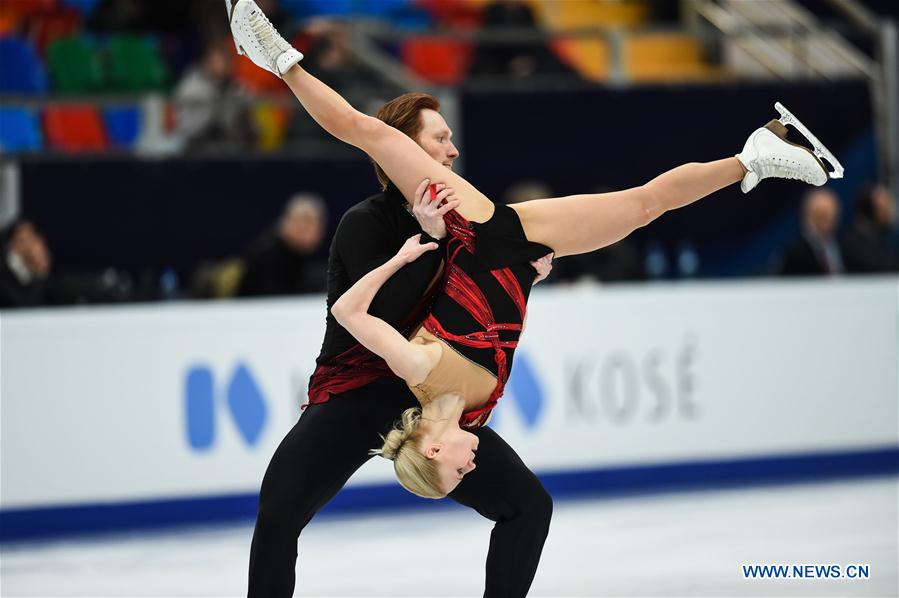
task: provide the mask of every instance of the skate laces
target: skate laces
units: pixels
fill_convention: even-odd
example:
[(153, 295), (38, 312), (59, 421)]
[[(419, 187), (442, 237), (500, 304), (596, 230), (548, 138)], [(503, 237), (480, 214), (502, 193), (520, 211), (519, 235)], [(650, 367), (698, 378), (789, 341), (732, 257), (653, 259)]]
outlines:
[(268, 55), (273, 64), (282, 52), (281, 43), (283, 39), (263, 12), (259, 11), (251, 16), (251, 26), (253, 33), (261, 47)]
[[(806, 183), (814, 185), (816, 172), (806, 164), (799, 160), (781, 155), (770, 155), (768, 156), (760, 156), (751, 162), (752, 170), (762, 179), (774, 177), (801, 180)], [(811, 153), (806, 149), (809, 155), (813, 157)]]

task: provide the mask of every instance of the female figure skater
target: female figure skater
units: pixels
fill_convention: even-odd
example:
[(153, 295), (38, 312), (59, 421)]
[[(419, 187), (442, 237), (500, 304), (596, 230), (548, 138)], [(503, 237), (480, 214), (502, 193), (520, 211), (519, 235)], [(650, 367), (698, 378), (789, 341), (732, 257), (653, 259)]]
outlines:
[[(332, 314), (368, 348), (385, 359), (393, 371), (407, 382), (424, 407), (405, 411), (402, 429), (389, 433), (380, 454), (393, 459), (400, 481), (408, 490), (425, 497), (444, 497), (473, 467), (477, 439), (460, 428), (484, 425), (504, 387), (525, 316), (527, 297), (536, 271), (528, 262), (553, 251), (557, 257), (592, 251), (615, 242), (673, 209), (682, 207), (740, 180), (745, 193), (769, 177), (800, 179), (813, 185), (824, 185), (829, 175), (817, 155), (826, 157), (835, 168), (834, 179), (843, 171), (831, 154), (790, 114), (778, 104), (783, 118), (753, 132), (739, 155), (711, 162), (684, 164), (643, 185), (619, 192), (530, 201), (512, 206), (495, 205), (472, 185), (428, 156), (415, 142), (397, 130), (352, 108), (341, 96), (297, 66), (302, 57), (275, 30), (253, 0), (227, 1), (238, 51), (284, 79), (306, 110), (332, 135), (366, 152), (383, 170), (410, 203), (420, 185), (440, 181), (451, 189), (438, 199), (432, 188), (432, 201), (451, 201), (456, 208), (444, 215), (451, 237), (447, 245), (445, 284), (423, 326), (408, 340), (366, 310), (376, 291), (394, 272), (436, 245), (420, 245), (417, 237), (410, 239), (393, 260), (366, 275), (332, 307)], [(794, 124), (815, 146), (815, 153), (786, 141), (785, 124)]]

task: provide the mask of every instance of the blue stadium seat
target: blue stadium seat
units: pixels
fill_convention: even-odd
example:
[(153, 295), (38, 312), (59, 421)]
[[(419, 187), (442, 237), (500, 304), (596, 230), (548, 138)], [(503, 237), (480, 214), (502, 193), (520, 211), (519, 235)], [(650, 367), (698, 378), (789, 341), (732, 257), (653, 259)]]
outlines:
[(108, 138), (114, 146), (122, 148), (132, 148), (137, 141), (140, 133), (141, 117), (139, 108), (132, 106), (125, 106), (123, 107), (108, 108), (103, 111), (103, 118)]
[(300, 19), (312, 16), (333, 16), (348, 15), (355, 12), (356, 0), (281, 0), (280, 5), (281, 9), (295, 19)]
[(0, 92), (9, 93), (44, 93), (47, 89), (47, 77), (43, 66), (30, 45), (25, 41), (15, 38), (2, 38), (0, 44)]
[(34, 111), (26, 108), (10, 107), (0, 107), (0, 153), (10, 153), (41, 150), (43, 143), (42, 136), (38, 119)]
[(100, 3), (102, 0), (62, 0), (61, 3), (65, 5), (70, 6), (78, 10), (82, 14), (85, 19), (89, 17)]
[(407, 0), (357, 0), (356, 4), (360, 6), (358, 9), (369, 15), (383, 17), (389, 17), (408, 8), (411, 8), (411, 3)]

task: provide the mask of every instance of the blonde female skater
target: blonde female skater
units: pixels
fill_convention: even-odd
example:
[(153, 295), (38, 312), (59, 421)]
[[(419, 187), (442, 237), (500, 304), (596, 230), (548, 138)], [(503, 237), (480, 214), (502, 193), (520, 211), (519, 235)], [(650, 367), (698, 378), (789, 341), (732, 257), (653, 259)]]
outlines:
[[(341, 96), (298, 66), (302, 56), (279, 35), (253, 0), (226, 1), (238, 51), (282, 78), (314, 119), (333, 136), (366, 152), (383, 170), (410, 204), (433, 182), (446, 184), (439, 195), (433, 185), (426, 201), (447, 202), (446, 220), (448, 233), (444, 285), (423, 325), (408, 340), (381, 319), (367, 314), (369, 304), (382, 284), (403, 266), (437, 245), (419, 243), (418, 237), (410, 238), (393, 259), (364, 276), (331, 307), (332, 315), (366, 347), (383, 358), (394, 373), (404, 380), (423, 406), (405, 411), (400, 428), (389, 433), (379, 454), (393, 460), (399, 481), (412, 493), (436, 499), (450, 493), (466, 474), (475, 468), (476, 436), (463, 430), (483, 425), (503, 391), (525, 317), (526, 304), (535, 269), (528, 263), (551, 251), (560, 256), (589, 252), (614, 243), (668, 211), (688, 205), (724, 187), (741, 181), (744, 193), (769, 177), (799, 179), (814, 185), (824, 185), (829, 174), (817, 156), (826, 157), (836, 169), (832, 177), (842, 176), (842, 169), (830, 153), (778, 103), (783, 118), (753, 132), (739, 155), (711, 162), (683, 164), (640, 186), (617, 192), (530, 201), (510, 206), (496, 205), (463, 178), (436, 161), (405, 134), (352, 108)], [(793, 124), (815, 145), (815, 153), (786, 141), (785, 124)]]

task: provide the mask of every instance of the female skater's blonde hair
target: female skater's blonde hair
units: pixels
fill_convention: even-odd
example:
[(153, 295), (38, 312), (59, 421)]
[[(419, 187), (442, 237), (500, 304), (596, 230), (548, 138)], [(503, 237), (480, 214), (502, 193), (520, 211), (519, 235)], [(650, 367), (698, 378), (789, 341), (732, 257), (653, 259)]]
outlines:
[(381, 449), (374, 449), (370, 452), (393, 461), (396, 475), (402, 486), (412, 493), (425, 498), (444, 498), (446, 494), (441, 485), (437, 464), (434, 459), (428, 459), (420, 450), (421, 431), (419, 427), (422, 412), (420, 408), (415, 407), (404, 410), (399, 424), (384, 437), (384, 443)]

